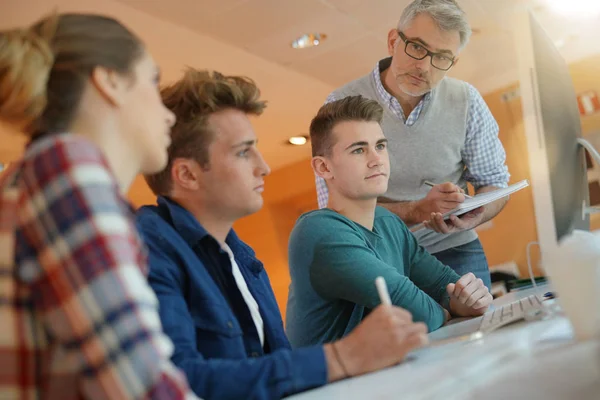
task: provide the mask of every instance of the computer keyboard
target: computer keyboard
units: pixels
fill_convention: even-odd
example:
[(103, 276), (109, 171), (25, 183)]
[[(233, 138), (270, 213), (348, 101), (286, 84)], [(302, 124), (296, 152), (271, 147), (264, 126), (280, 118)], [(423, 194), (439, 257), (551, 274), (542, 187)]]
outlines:
[(508, 324), (537, 314), (543, 311), (543, 305), (539, 298), (535, 295), (530, 295), (530, 296), (494, 309), (494, 310), (488, 312), (484, 315), (478, 331), (484, 334), (489, 333), (496, 329)]

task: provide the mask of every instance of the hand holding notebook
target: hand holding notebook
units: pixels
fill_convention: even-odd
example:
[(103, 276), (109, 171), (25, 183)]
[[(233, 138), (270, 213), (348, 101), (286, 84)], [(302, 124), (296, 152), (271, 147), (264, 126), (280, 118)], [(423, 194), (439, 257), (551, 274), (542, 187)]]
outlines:
[[(493, 191), (479, 194), (472, 197), (466, 198), (464, 202), (452, 210), (445, 213), (442, 216), (444, 220), (448, 220), (451, 215), (460, 216), (474, 210), (500, 199), (508, 196), (530, 185), (527, 180), (523, 180), (506, 188), (500, 189)], [(410, 227), (411, 231), (415, 232), (426, 227), (422, 222), (421, 224)]]

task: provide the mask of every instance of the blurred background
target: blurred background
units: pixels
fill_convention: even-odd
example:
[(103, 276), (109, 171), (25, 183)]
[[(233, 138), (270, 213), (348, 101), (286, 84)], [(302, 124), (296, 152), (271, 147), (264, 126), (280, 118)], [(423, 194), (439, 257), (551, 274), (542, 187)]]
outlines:
[[(289, 234), (298, 216), (317, 207), (314, 179), (310, 165), (310, 143), (293, 145), (294, 137), (307, 135), (310, 120), (332, 90), (371, 71), (378, 60), (387, 57), (386, 39), (388, 31), (395, 27), (408, 0), (35, 0), (0, 0), (0, 29), (26, 25), (52, 11), (76, 11), (102, 13), (118, 18), (142, 38), (162, 69), (164, 84), (178, 79), (185, 66), (217, 70), (226, 74), (246, 75), (256, 81), (269, 105), (263, 116), (253, 120), (260, 141), (259, 147), (274, 172), (266, 178), (265, 205), (260, 212), (238, 222), (235, 227), (239, 235), (254, 248), (267, 270), (284, 316), (289, 282), (287, 248)], [(469, 82), (479, 89), (500, 126), (500, 138), (505, 147), (512, 183), (530, 178), (518, 82), (518, 73), (511, 22), (513, 12), (518, 8), (531, 7), (569, 65), (578, 98), (583, 134), (600, 148), (600, 0), (457, 0), (467, 14), (473, 29), (472, 39), (449, 75)], [(537, 237), (531, 190), (524, 190), (513, 196), (502, 214), (478, 228), (490, 265), (527, 276), (526, 245)], [(0, 133), (0, 164), (5, 165), (20, 157), (26, 139)], [(139, 176), (128, 194), (136, 207), (156, 200)], [(600, 203), (600, 168), (590, 163), (588, 175), (592, 205)], [(600, 228), (600, 216), (592, 216), (592, 230)], [(536, 266), (539, 256), (533, 250), (534, 272), (542, 273)], [(293, 48), (294, 40), (306, 48)]]

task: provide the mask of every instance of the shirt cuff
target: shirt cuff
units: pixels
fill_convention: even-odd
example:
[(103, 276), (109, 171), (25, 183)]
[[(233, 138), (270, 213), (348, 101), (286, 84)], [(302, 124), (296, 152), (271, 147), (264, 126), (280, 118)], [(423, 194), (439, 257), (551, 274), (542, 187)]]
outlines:
[(313, 346), (309, 347), (301, 348), (292, 351), (291, 365), (291, 369), (293, 380), (293, 388), (295, 393), (324, 385), (327, 383), (327, 365), (323, 346)]

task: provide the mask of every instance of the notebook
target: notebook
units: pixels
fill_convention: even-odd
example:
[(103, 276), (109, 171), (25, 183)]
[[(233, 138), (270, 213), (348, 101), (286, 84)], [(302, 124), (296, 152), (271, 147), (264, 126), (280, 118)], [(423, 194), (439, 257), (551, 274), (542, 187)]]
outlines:
[[(448, 219), (452, 215), (460, 216), (468, 212), (485, 205), (510, 195), (529, 186), (528, 180), (524, 180), (502, 189), (500, 189), (490, 192), (479, 194), (470, 198), (466, 198), (464, 202), (454, 209), (443, 214), (444, 219)], [(413, 231), (417, 231), (424, 228), (423, 223), (409, 227)]]

